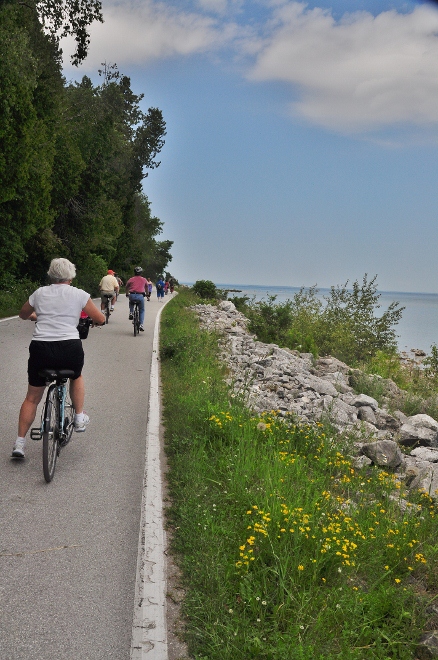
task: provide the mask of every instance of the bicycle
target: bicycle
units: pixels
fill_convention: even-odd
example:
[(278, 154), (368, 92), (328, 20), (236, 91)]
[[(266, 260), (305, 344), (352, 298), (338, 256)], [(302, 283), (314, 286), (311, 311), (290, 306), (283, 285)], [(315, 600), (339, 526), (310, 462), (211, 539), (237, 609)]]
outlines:
[(139, 334), (140, 330), (140, 317), (139, 302), (137, 301), (133, 301), (133, 319), (134, 337)]
[(74, 410), (67, 387), (67, 380), (75, 375), (73, 370), (44, 369), (39, 372), (39, 376), (46, 378), (46, 383), (49, 387), (41, 419), (40, 428), (31, 428), (31, 439), (36, 440), (43, 440), (43, 471), (45, 480), (48, 484), (53, 478), (57, 460), (61, 449), (67, 445), (71, 438), (74, 426)]
[(113, 293), (109, 294), (106, 293), (102, 295), (106, 300), (105, 310), (104, 308), (103, 312), (105, 316), (105, 323), (108, 324), (109, 319), (111, 312), (111, 301), (114, 296), (114, 294)]

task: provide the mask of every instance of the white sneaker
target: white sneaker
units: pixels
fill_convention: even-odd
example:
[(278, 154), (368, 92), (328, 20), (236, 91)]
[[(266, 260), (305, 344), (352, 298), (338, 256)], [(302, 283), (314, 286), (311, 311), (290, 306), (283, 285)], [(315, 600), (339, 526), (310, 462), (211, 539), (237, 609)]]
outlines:
[(14, 446), (12, 453), (12, 457), (17, 458), (25, 458), (24, 449), (26, 443), (25, 439), (18, 438), (15, 443)]
[(112, 307), (114, 306), (110, 307), (110, 311), (113, 312), (114, 311), (114, 307)]
[(144, 328), (143, 325), (140, 325), (139, 328), (140, 331), (144, 332)]
[(75, 420), (74, 424), (74, 428), (75, 432), (85, 432), (86, 428), (90, 421), (90, 419), (88, 415), (84, 413), (83, 415), (83, 419), (78, 421)]

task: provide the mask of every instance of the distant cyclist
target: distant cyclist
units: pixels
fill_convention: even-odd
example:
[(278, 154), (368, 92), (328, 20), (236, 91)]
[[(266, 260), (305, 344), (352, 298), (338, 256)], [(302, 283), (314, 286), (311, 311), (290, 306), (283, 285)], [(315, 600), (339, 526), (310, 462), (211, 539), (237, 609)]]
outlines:
[(124, 284), (122, 279), (120, 277), (116, 272), (114, 272), (114, 276), (117, 281), (119, 285), (119, 289), (116, 294), (116, 301), (118, 298), (118, 294), (120, 293), (120, 289), (123, 285)]
[(101, 307), (102, 311), (105, 310), (106, 306), (107, 297), (112, 294), (110, 311), (114, 311), (114, 305), (116, 301), (116, 294), (119, 290), (119, 284), (117, 280), (114, 275), (114, 270), (108, 270), (107, 275), (102, 278), (99, 284), (99, 287), (101, 295)]
[(149, 302), (150, 300), (150, 299), (153, 287), (152, 280), (151, 282), (150, 278), (147, 278), (146, 297)]
[(163, 276), (160, 276), (156, 283), (156, 285), (157, 297), (159, 301), (163, 301), (164, 299), (164, 295), (165, 283), (162, 277)]
[(76, 267), (65, 258), (52, 259), (48, 272), (51, 284), (37, 289), (24, 304), (19, 314), (21, 319), (36, 321), (32, 340), (29, 347), (28, 374), (28, 391), (20, 410), (17, 439), (12, 452), (13, 458), (24, 458), (26, 435), (35, 418), (37, 408), (45, 389), (45, 378), (39, 376), (38, 371), (49, 368), (73, 370), (75, 374), (70, 381), (70, 394), (75, 411), (74, 428), (76, 432), (84, 432), (90, 419), (83, 411), (85, 391), (83, 378), (81, 374), (84, 361), (84, 354), (77, 327), (82, 309), (96, 324), (104, 324), (105, 318), (92, 301), (88, 293), (80, 289), (70, 286), (73, 279), (76, 275)]
[(144, 300), (148, 283), (147, 279), (140, 275), (144, 270), (140, 266), (134, 267), (134, 276), (129, 279), (126, 284), (126, 296), (129, 296), (129, 320), (133, 319), (134, 302), (139, 302), (140, 322), (140, 331), (144, 331), (144, 319), (145, 313)]

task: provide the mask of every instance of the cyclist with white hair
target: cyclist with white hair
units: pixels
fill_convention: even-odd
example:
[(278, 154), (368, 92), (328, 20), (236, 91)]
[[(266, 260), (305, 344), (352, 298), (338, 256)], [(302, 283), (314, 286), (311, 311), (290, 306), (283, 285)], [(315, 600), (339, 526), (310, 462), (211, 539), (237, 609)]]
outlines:
[(52, 259), (48, 272), (50, 285), (41, 287), (34, 291), (24, 304), (19, 314), (20, 319), (36, 321), (32, 339), (29, 348), (28, 373), (28, 391), (19, 413), (18, 436), (11, 455), (15, 458), (23, 458), (27, 434), (35, 418), (37, 408), (45, 389), (45, 378), (39, 376), (39, 371), (47, 368), (72, 370), (75, 375), (70, 380), (70, 394), (75, 411), (74, 428), (75, 432), (84, 432), (90, 419), (83, 411), (85, 392), (82, 370), (84, 362), (84, 354), (77, 327), (80, 315), (83, 310), (95, 324), (104, 324), (105, 317), (92, 301), (88, 293), (80, 289), (70, 286), (73, 279), (76, 275), (76, 268), (70, 261), (64, 258)]

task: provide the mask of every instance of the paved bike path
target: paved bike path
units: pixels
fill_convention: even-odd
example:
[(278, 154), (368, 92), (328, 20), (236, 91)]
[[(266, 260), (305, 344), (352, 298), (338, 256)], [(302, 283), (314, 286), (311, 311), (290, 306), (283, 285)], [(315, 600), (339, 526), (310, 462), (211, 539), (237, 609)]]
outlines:
[(11, 461), (9, 455), (15, 438), (18, 413), (26, 388), (26, 369), (28, 348), (33, 326), (31, 322), (12, 319), (0, 323), (0, 370), (2, 389), (0, 476), (1, 489), (0, 548), (1, 575), (0, 586), (0, 659), (5, 660), (120, 660), (129, 658), (130, 651), (141, 503), (143, 486), (147, 409), (154, 323), (160, 303), (153, 299), (146, 306), (145, 332), (134, 338), (128, 317), (127, 300), (121, 297), (107, 327), (90, 329), (89, 338), (84, 341), (86, 398), (85, 409), (92, 420), (85, 434), (73, 434), (72, 442), (61, 452), (53, 482), (47, 485), (43, 479), (41, 442), (28, 441), (25, 462)]

